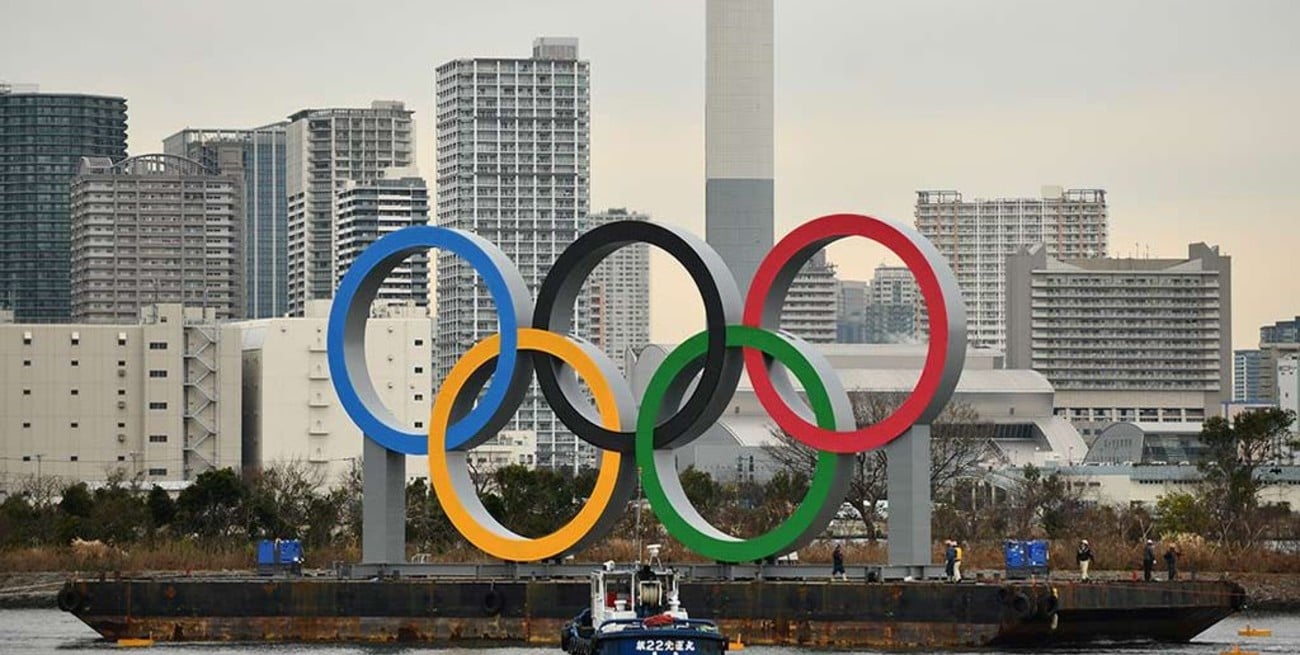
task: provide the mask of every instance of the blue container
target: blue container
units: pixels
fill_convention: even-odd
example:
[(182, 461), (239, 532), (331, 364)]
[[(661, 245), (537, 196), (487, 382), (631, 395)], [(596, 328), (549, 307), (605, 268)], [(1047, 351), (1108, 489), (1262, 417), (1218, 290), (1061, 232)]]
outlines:
[(257, 563), (259, 567), (264, 566), (274, 566), (276, 563), (275, 540), (263, 539), (258, 542), (257, 553)]
[(1008, 571), (1025, 567), (1027, 563), (1027, 556), (1024, 542), (1013, 540), (1009, 540), (1005, 542), (1004, 548), (1005, 566)]
[(295, 539), (291, 540), (283, 540), (279, 541), (280, 551), (279, 563), (284, 565), (301, 563), (303, 560), (303, 550), (300, 540)]
[(1045, 540), (1006, 540), (1004, 547), (1005, 564), (1007, 579), (1024, 579), (1034, 576), (1047, 576), (1050, 571), (1048, 564), (1049, 552), (1049, 542)]
[(1048, 542), (1045, 540), (1031, 540), (1026, 543), (1028, 554), (1028, 566), (1036, 568), (1047, 568), (1049, 564), (1049, 555)]

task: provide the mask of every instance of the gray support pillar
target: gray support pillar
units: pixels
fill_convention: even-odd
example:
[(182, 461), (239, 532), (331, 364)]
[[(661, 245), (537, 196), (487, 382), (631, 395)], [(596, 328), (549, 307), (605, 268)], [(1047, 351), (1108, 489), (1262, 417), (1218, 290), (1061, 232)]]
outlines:
[(362, 564), (396, 564), (405, 562), (406, 535), (405, 530), (405, 454), (391, 451), (366, 436), (363, 451), (363, 491)]
[(889, 505), (888, 524), (888, 562), (890, 566), (906, 566), (911, 567), (928, 565), (932, 562), (931, 547), (930, 424), (918, 424), (912, 426), (905, 434), (887, 445), (887, 484)]

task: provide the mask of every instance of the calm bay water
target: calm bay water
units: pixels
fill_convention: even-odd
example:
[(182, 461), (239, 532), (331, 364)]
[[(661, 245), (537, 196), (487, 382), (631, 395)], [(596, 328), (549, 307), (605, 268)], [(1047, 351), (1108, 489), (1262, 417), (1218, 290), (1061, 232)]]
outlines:
[[(1167, 653), (1181, 655), (1217, 655), (1239, 643), (1243, 650), (1274, 654), (1300, 655), (1300, 614), (1242, 614), (1226, 620), (1200, 636), (1190, 644), (1119, 647), (1101, 645), (1086, 649), (1048, 651), (1054, 653), (1110, 655), (1140, 653)], [(64, 655), (81, 652), (123, 652), (114, 645), (99, 640), (97, 634), (69, 614), (54, 610), (0, 610), (0, 653), (7, 655)], [(306, 653), (312, 655), (394, 654), (401, 653), (435, 653), (453, 655), (483, 650), (460, 648), (448, 649), (388, 646), (348, 645), (160, 644), (151, 648), (133, 651), (153, 655), (231, 655), (238, 653), (260, 652), (273, 654)], [(490, 648), (490, 655), (559, 655), (560, 649), (518, 648)], [(811, 651), (785, 648), (750, 647), (742, 651), (747, 655), (792, 655)], [(1237, 636), (1237, 630), (1247, 624), (1273, 629), (1272, 638), (1242, 638)], [(1016, 655), (1032, 651), (1012, 651)]]

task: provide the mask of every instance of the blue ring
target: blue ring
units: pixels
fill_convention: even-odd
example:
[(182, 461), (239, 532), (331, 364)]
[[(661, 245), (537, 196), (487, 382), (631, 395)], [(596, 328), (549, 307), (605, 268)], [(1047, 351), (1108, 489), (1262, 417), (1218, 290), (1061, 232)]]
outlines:
[[(365, 362), (364, 332), (371, 305), (382, 282), (397, 264), (412, 254), (434, 248), (454, 253), (468, 261), (485, 282), (495, 304), (501, 338), (501, 349), (491, 381), (476, 406), (447, 429), (446, 449), (457, 449), (490, 436), (485, 429), (495, 420), (508, 400), (512, 379), (519, 370), (518, 333), (520, 324), (531, 324), (530, 298), (523, 306), (511, 282), (522, 285), (522, 278), (496, 247), (481, 238), (460, 230), (431, 226), (410, 226), (386, 235), (365, 249), (348, 270), (337, 289), (328, 320), (327, 355), (333, 385), (344, 409), (363, 434), (391, 451), (412, 455), (427, 455), (428, 436), (426, 431), (411, 432), (403, 429), (378, 398)], [(512, 269), (503, 272), (503, 262)]]

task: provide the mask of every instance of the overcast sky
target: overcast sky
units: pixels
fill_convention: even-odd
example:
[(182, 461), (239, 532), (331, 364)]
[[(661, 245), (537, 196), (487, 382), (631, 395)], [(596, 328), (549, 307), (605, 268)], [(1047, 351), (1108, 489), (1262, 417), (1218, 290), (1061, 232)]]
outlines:
[[(854, 210), (911, 223), (915, 189), (953, 187), (972, 197), (1036, 196), (1044, 183), (1108, 190), (1112, 255), (1185, 256), (1188, 241), (1207, 241), (1233, 256), (1234, 345), (1253, 348), (1261, 324), (1300, 314), (1300, 132), (1296, 125), (1300, 110), (1300, 1), (950, 1), (776, 0), (776, 199), (778, 236), (800, 222), (825, 213)], [(476, 56), (528, 56), (535, 35), (577, 36), (582, 57), (592, 62), (592, 208), (624, 206), (703, 232), (704, 2), (696, 0), (281, 2), (84, 1), (0, 0), (0, 80), (39, 83), (43, 90), (115, 94), (128, 98), (131, 153), (161, 151), (161, 138), (183, 127), (250, 127), (280, 119), (303, 107), (367, 105), (374, 98), (405, 100), (416, 112), (419, 163), (429, 176), (434, 163), (434, 68), (448, 59)], [(654, 259), (653, 338), (675, 341), (703, 327), (696, 306), (671, 290), (686, 281), (670, 262)], [(854, 243), (830, 250), (842, 277), (866, 279), (883, 254), (879, 248)]]

